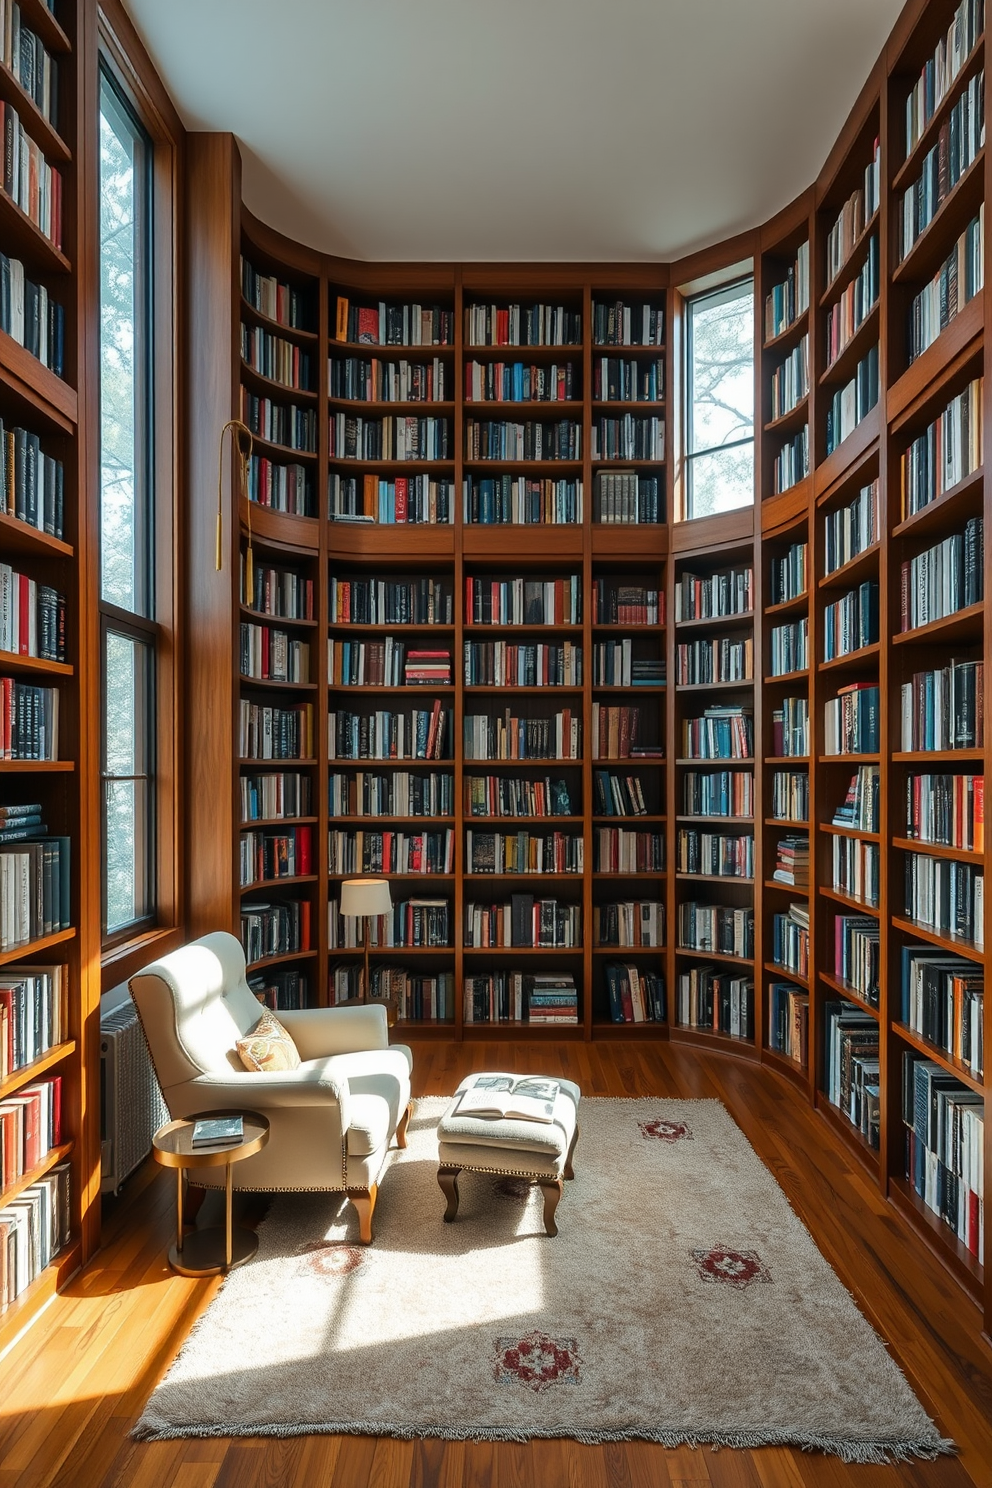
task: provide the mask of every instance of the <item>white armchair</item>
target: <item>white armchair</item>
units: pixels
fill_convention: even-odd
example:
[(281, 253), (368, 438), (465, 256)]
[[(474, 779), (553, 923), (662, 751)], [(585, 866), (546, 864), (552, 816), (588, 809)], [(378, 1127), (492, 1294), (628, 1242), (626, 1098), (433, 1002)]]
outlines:
[[(243, 1068), (235, 1043), (253, 1029), (264, 1010), (247, 985), (244, 951), (234, 935), (217, 931), (145, 967), (129, 984), (167, 1107), (174, 1119), (231, 1107), (259, 1111), (270, 1121), (270, 1139), (263, 1151), (231, 1168), (234, 1187), (251, 1191), (309, 1190), (345, 1192), (358, 1213), (362, 1242), (370, 1242), (378, 1182), (392, 1138), (404, 1148), (410, 1108), (412, 1053), (405, 1045), (388, 1046), (386, 1010), (380, 1005), (278, 1012), (278, 1016), (297, 1045), (302, 1065), (291, 1072), (251, 1072)], [(197, 1169), (194, 1182), (203, 1186), (224, 1186), (224, 1168)]]

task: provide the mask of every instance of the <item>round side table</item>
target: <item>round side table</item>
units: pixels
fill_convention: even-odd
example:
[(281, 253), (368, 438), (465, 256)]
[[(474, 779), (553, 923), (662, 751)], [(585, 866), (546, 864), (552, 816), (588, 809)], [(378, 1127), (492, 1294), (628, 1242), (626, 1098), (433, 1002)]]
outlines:
[[(256, 1233), (232, 1224), (232, 1164), (258, 1153), (269, 1141), (268, 1119), (258, 1113), (232, 1110), (216, 1110), (169, 1122), (160, 1128), (153, 1137), (153, 1150), (158, 1163), (177, 1170), (177, 1238), (169, 1253), (170, 1266), (181, 1275), (199, 1277), (223, 1273), (248, 1261), (256, 1253), (258, 1242)], [(182, 1221), (183, 1203), (183, 1175), (186, 1170), (225, 1166), (225, 1225), (194, 1231), (184, 1237)], [(193, 1148), (192, 1133), (197, 1120), (242, 1116), (244, 1136), (222, 1146)]]

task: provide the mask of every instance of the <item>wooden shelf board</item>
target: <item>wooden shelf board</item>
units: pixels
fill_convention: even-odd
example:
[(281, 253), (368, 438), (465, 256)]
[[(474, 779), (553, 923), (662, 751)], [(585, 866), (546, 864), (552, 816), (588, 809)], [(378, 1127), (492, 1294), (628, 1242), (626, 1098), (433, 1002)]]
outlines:
[(775, 977), (784, 979), (794, 982), (801, 990), (809, 990), (809, 982), (808, 978), (795, 971), (769, 960), (763, 963), (763, 969)]
[(0, 760), (0, 772), (7, 773), (71, 773), (75, 771), (75, 761)]
[(17, 1179), (7, 1188), (0, 1191), (0, 1210), (10, 1203), (34, 1183), (71, 1154), (74, 1144), (70, 1141), (55, 1147), (48, 1152), (40, 1163)]
[(984, 852), (940, 844), (928, 843), (915, 839), (893, 836), (891, 845), (895, 848), (927, 856), (967, 862), (981, 866), (984, 862)]
[(721, 680), (703, 683), (688, 683), (676, 682), (676, 690), (680, 696), (685, 693), (707, 693), (720, 690), (731, 690), (736, 691), (746, 688), (753, 688), (755, 681), (754, 677), (732, 681)]
[(677, 871), (674, 876), (681, 881), (690, 881), (714, 883), (731, 883), (738, 886), (748, 886), (753, 887), (755, 882), (754, 878), (727, 874), (703, 874)]
[(260, 880), (238, 886), (238, 893), (243, 894), (256, 892), (263, 890), (277, 889), (283, 886), (288, 886), (315, 883), (319, 880), (317, 874), (287, 876), (266, 880)]
[(672, 1041), (704, 1043), (722, 1051), (739, 1055), (745, 1053), (754, 1058), (757, 1052), (754, 1040), (722, 1033), (717, 1030), (700, 1026), (672, 1023), (670, 1037)]
[(72, 267), (68, 258), (6, 191), (0, 189), (0, 218), (7, 247), (14, 256), (24, 255), (28, 261), (27, 265), (28, 277), (32, 275), (36, 263), (41, 276), (70, 275)]
[(699, 950), (675, 945), (675, 955), (694, 959), (711, 960), (734, 965), (753, 968), (755, 964), (754, 958), (743, 958), (727, 953)]
[(675, 819), (679, 822), (714, 823), (726, 823), (739, 825), (754, 824), (754, 816), (736, 816), (717, 814), (708, 815), (704, 814), (678, 814)]
[(764, 607), (764, 615), (768, 618), (776, 618), (793, 613), (801, 613), (808, 610), (810, 598), (809, 590), (794, 598)]
[(19, 673), (38, 672), (53, 675), (69, 677), (73, 676), (73, 667), (69, 664), (34, 656), (23, 655), (0, 650), (0, 669)]
[(799, 333), (808, 325), (809, 313), (808, 308), (799, 313), (796, 318), (774, 336), (763, 341), (762, 350), (767, 352), (780, 349), (793, 338), (799, 339)]
[(77, 421), (78, 405), (77, 394), (68, 384), (12, 338), (6, 331), (0, 330), (0, 378), (36, 407), (64, 433), (74, 433)]
[(937, 755), (932, 751), (897, 751), (892, 753), (890, 759), (895, 763), (926, 763), (932, 766), (936, 758), (942, 763), (952, 763), (984, 762), (985, 752), (982, 747), (970, 748), (944, 749)]
[(984, 481), (984, 466), (980, 465), (975, 471), (970, 473), (916, 512), (902, 519), (892, 529), (892, 538), (899, 538), (907, 535), (920, 536), (935, 529), (943, 530), (948, 522), (948, 508), (957, 505), (959, 499), (971, 493), (975, 498), (975, 510), (953, 515), (960, 520), (966, 516), (980, 513), (982, 492)]
[[(544, 417), (550, 415), (581, 420), (583, 416), (584, 404), (582, 400), (473, 400), (465, 397), (462, 405), (466, 419), (474, 415), (491, 417), (495, 410), (499, 410), (504, 415), (519, 413), (539, 417)], [(454, 403), (448, 407), (454, 408)]]
[(839, 293), (855, 275), (854, 269), (860, 270), (860, 253), (867, 244), (879, 221), (879, 210), (877, 209), (866, 223), (861, 233), (852, 246), (851, 250), (833, 278), (827, 285), (819, 300), (820, 308), (824, 307), (839, 297)]
[(686, 619), (677, 619), (675, 623), (677, 631), (693, 630), (716, 627), (724, 629), (750, 628), (754, 623), (756, 613), (752, 610), (731, 615), (706, 617)]
[(28, 1065), (22, 1066), (5, 1077), (0, 1083), (0, 1099), (4, 1099), (26, 1085), (32, 1084), (48, 1071), (76, 1053), (77, 1047), (75, 1040), (69, 1039), (61, 1042), (48, 1050)]
[(763, 433), (768, 434), (780, 434), (786, 432), (794, 426), (798, 426), (808, 420), (808, 406), (809, 400), (808, 393), (803, 395), (793, 407), (771, 419), (763, 425)]
[(853, 1152), (857, 1154), (877, 1182), (880, 1164), (878, 1152), (870, 1146), (867, 1140), (842, 1111), (833, 1105), (824, 1091), (816, 1091), (816, 1109), (846, 1141)]
[(240, 307), (241, 313), (256, 321), (259, 325), (275, 334), (298, 340), (315, 348), (320, 338), (318, 332), (290, 325), (269, 316), (252, 305), (242, 294), (240, 298)]
[(856, 1004), (859, 1010), (867, 1013), (877, 1021), (881, 1021), (879, 1008), (868, 1003), (862, 995), (849, 983), (835, 974), (820, 969), (817, 974), (820, 981), (838, 995)]
[(880, 653), (880, 642), (874, 642), (839, 656), (817, 663), (818, 672), (826, 672), (851, 668), (859, 668), (872, 659), (878, 657)]
[(892, 927), (904, 933), (981, 964), (985, 963), (985, 951), (972, 940), (956, 936), (948, 932), (940, 932), (919, 924), (904, 916), (893, 914), (891, 918)]
[(328, 336), (328, 353), (342, 352), (369, 358), (380, 356), (401, 359), (454, 357), (455, 343), (412, 345), (414, 344), (385, 344), (362, 342), (351, 343)]
[(277, 628), (284, 626), (291, 626), (299, 628), (316, 628), (320, 622), (315, 618), (291, 617), (267, 614), (256, 610), (242, 603), (240, 607), (240, 613), (245, 619)]
[(56, 946), (64, 944), (75, 937), (76, 933), (74, 927), (64, 930), (58, 931), (4, 951), (0, 951), (0, 966), (18, 962)]
[[(0, 62), (0, 95), (16, 110), (27, 133), (42, 149), (49, 162), (61, 166), (71, 162), (71, 151), (56, 127), (42, 111), (8, 66)], [(33, 26), (31, 21), (25, 19), (25, 24)]]
[(316, 948), (296, 951), (277, 953), (260, 959), (247, 965), (246, 969), (247, 975), (263, 971), (271, 967), (291, 963), (296, 963), (313, 958), (319, 954)]
[(863, 840), (878, 843), (880, 839), (880, 833), (861, 829), (856, 827), (831, 823), (819, 823), (819, 831), (828, 835)]
[(844, 753), (833, 755), (819, 755), (816, 762), (820, 765), (846, 765), (862, 763), (879, 763), (880, 757), (878, 753)]
[(281, 399), (288, 397), (304, 400), (308, 403), (317, 404), (318, 393), (306, 388), (293, 386), (268, 377), (242, 359), (240, 365), (241, 379), (260, 388), (264, 394)]
[(935, 1062), (975, 1092), (984, 1097), (985, 1089), (983, 1079), (972, 1074), (970, 1068), (941, 1047), (899, 1020), (892, 1020), (892, 1030), (899, 1038)]
[[(318, 689), (318, 684), (314, 682), (291, 682), (268, 678), (259, 678), (240, 674), (239, 681), (243, 687), (262, 688), (267, 690), (288, 691), (299, 693), (315, 693)], [(392, 691), (396, 689), (388, 689)]]
[(783, 674), (768, 675), (763, 678), (765, 685), (779, 685), (800, 682), (809, 678), (809, 668), (802, 668)]
[(942, 644), (943, 642), (971, 639), (977, 641), (982, 640), (985, 608), (984, 600), (963, 608), (950, 615), (893, 635), (891, 639), (893, 645), (924, 643)]
[(875, 542), (841, 566), (818, 579), (818, 587), (822, 589), (846, 586), (867, 571), (872, 570), (877, 573), (880, 550), (880, 542)]
[(253, 451), (258, 450), (269, 457), (290, 464), (302, 461), (311, 462), (317, 462), (317, 450), (301, 449), (283, 445), (253, 433), (252, 438)]
[(892, 1174), (889, 1180), (889, 1199), (895, 1209), (912, 1224), (922, 1239), (944, 1264), (948, 1266), (970, 1295), (980, 1303), (984, 1292), (984, 1267), (959, 1240), (947, 1224), (924, 1204), (908, 1181)]
[(864, 915), (879, 919), (881, 912), (879, 905), (870, 905), (864, 902), (854, 899), (831, 887), (820, 884), (818, 888), (819, 895), (839, 904), (860, 915)]

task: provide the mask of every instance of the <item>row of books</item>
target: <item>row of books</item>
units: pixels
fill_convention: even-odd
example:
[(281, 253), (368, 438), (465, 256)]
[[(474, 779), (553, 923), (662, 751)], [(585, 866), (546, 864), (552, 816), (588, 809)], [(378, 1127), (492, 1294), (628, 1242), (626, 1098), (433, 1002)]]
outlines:
[(9, 1189), (21, 1178), (38, 1167), (51, 1151), (62, 1143), (62, 1077), (55, 1076), (20, 1088), (16, 1095), (0, 1101), (0, 1193)]
[(719, 571), (708, 575), (698, 575), (687, 571), (681, 574), (675, 587), (676, 622), (723, 617), (750, 613), (754, 607), (753, 568), (747, 567)]
[(242, 697), (239, 701), (238, 730), (239, 757), (245, 759), (271, 759), (296, 760), (313, 758), (315, 750), (314, 711), (312, 703), (303, 703), (286, 707), (277, 707), (255, 703)]
[(480, 420), (469, 418), (466, 422), (466, 458), (473, 461), (496, 460), (511, 462), (528, 461), (576, 461), (581, 459), (582, 425), (575, 420), (563, 419), (551, 424), (530, 420), (520, 423), (503, 420)]
[(665, 980), (660, 972), (639, 967), (634, 963), (609, 962), (604, 969), (611, 1022), (625, 1024), (646, 1022), (663, 1023), (666, 1018)]
[(491, 775), (485, 776), (467, 775), (463, 781), (465, 814), (474, 817), (515, 817), (519, 818), (569, 816), (573, 815), (573, 802), (569, 786), (565, 780), (547, 777), (528, 779), (518, 775), (508, 776)]
[(594, 521), (605, 524), (634, 524), (659, 523), (663, 520), (664, 500), (663, 487), (657, 476), (640, 475), (633, 471), (600, 471), (595, 475), (594, 502)]
[(310, 331), (314, 330), (311, 293), (289, 283), (281, 282), (276, 275), (263, 275), (242, 254), (240, 258), (241, 292), (245, 301), (261, 314), (290, 328)]
[(536, 899), (532, 894), (512, 894), (508, 902), (488, 904), (466, 902), (464, 914), (465, 946), (471, 948), (506, 947), (567, 948), (581, 946), (581, 905), (550, 899)]
[(678, 949), (717, 953), (747, 960), (754, 957), (754, 908), (725, 906), (693, 901), (681, 901), (677, 907)]
[(492, 477), (467, 476), (463, 481), (464, 519), (471, 524), (494, 525), (514, 524), (541, 525), (580, 524), (583, 519), (583, 482), (577, 478), (549, 479), (537, 480), (505, 473)]
[[(371, 997), (377, 1000), (391, 999), (397, 1010), (397, 1020), (402, 1022), (413, 1021), (445, 1022), (453, 1019), (455, 1004), (455, 979), (452, 971), (424, 972), (396, 966), (381, 965), (371, 968)], [(357, 996), (361, 966), (351, 964), (333, 968), (329, 979), (330, 1001), (331, 1005)]]
[(865, 169), (862, 182), (845, 202), (827, 235), (826, 246), (826, 274), (828, 285), (834, 281), (854, 251), (879, 206), (881, 177), (880, 162), (880, 140), (876, 137), (872, 149), (872, 157)]
[(879, 902), (881, 867), (881, 850), (878, 844), (858, 838), (834, 835), (831, 839), (832, 888), (846, 897), (857, 901), (869, 907), (877, 907)]
[(639, 305), (628, 305), (621, 301), (613, 302), (593, 301), (593, 340), (595, 345), (622, 346), (660, 346), (664, 344), (664, 309), (647, 304)]
[(0, 61), (13, 75), (51, 125), (57, 130), (59, 121), (58, 100), (59, 69), (57, 61), (48, 51), (40, 37), (25, 21), (20, 7), (15, 0), (11, 0), (0, 9)]
[(430, 416), (390, 416), (367, 418), (341, 413), (329, 415), (329, 458), (395, 461), (440, 461), (453, 459), (453, 443), (449, 419)]
[(584, 868), (584, 844), (581, 836), (560, 831), (539, 833), (523, 830), (513, 833), (470, 830), (466, 831), (465, 860), (468, 874), (503, 874), (582, 873)]
[(791, 821), (807, 821), (809, 817), (809, 776), (807, 770), (791, 770), (787, 771), (774, 771), (771, 778), (771, 814), (775, 819)]
[(964, 608), (982, 601), (984, 594), (983, 520), (979, 516), (968, 520), (962, 533), (952, 534), (917, 556), (902, 562), (900, 577), (900, 630), (904, 632), (949, 616)]
[(310, 644), (291, 634), (271, 626), (240, 622), (240, 672), (243, 677), (296, 684), (310, 682)]
[(310, 981), (306, 972), (296, 967), (266, 968), (254, 972), (247, 977), (248, 986), (258, 1001), (272, 1010), (300, 1010), (309, 1006), (309, 991)]
[(436, 479), (426, 474), (388, 479), (369, 474), (360, 477), (348, 476), (332, 471), (328, 477), (328, 514), (331, 521), (378, 522), (382, 524), (452, 524), (455, 518), (454, 482), (449, 479)]
[(243, 385), (240, 390), (241, 418), (255, 437), (302, 453), (317, 453), (317, 415), (315, 409), (294, 404), (284, 405), (266, 396), (260, 396)]
[(638, 657), (633, 654), (633, 642), (629, 638), (621, 641), (595, 643), (593, 649), (593, 683), (598, 687), (664, 686), (665, 681), (665, 663), (662, 657)]
[(239, 781), (241, 821), (247, 823), (253, 821), (306, 816), (312, 813), (312, 783), (309, 775), (297, 772), (274, 772), (257, 775), (242, 775)]
[(630, 460), (663, 461), (665, 457), (665, 423), (663, 418), (655, 416), (650, 417), (625, 414), (616, 417), (600, 416), (593, 419), (591, 431), (591, 454), (593, 460)]
[(593, 625), (663, 626), (665, 622), (665, 595), (663, 589), (635, 584), (618, 585), (603, 579), (594, 579), (592, 586), (592, 621)]
[(924, 63), (920, 76), (907, 96), (905, 108), (906, 134), (906, 158), (912, 153), (965, 64), (984, 30), (984, 0), (962, 0), (954, 12), (950, 26), (939, 38), (934, 52)]
[(977, 1258), (984, 1254), (984, 1099), (933, 1062), (910, 1050), (903, 1053), (903, 1119), (907, 1128), (906, 1159), (907, 1178), (924, 1204), (947, 1224), (964, 1246)]
[(67, 1009), (68, 967), (61, 965), (21, 965), (9, 964), (0, 969), (0, 1082), (33, 1063), (68, 1038)]
[(441, 817), (454, 815), (454, 777), (452, 772), (390, 770), (387, 774), (361, 770), (354, 772), (330, 772), (328, 812), (331, 817), (364, 816), (414, 816)]
[(518, 577), (502, 580), (465, 577), (465, 623), (487, 625), (579, 625), (582, 621), (582, 578), (578, 573), (567, 577), (551, 580), (534, 580)]
[(982, 871), (970, 864), (913, 851), (904, 855), (905, 891), (905, 914), (915, 922), (937, 933), (951, 935), (972, 942), (980, 949), (984, 943), (984, 876)]
[(775, 913), (772, 918), (772, 961), (779, 967), (805, 979), (809, 977), (809, 911), (807, 903), (795, 902), (790, 904), (786, 911)]
[(526, 1022), (545, 1025), (578, 1024), (578, 994), (573, 975), (568, 972), (527, 973), (516, 971), (497, 971), (466, 976), (464, 984), (463, 1009), (465, 1023)]
[(328, 831), (328, 871), (334, 875), (375, 874), (396, 874), (401, 875), (436, 874), (451, 875), (454, 871), (454, 831), (448, 829), (431, 831)]
[(809, 706), (806, 697), (789, 696), (782, 699), (780, 704), (774, 707), (771, 714), (772, 730), (772, 757), (777, 758), (807, 758), (810, 749)]
[(279, 569), (256, 563), (252, 567), (252, 586), (250, 594), (247, 587), (246, 554), (240, 554), (240, 587), (241, 603), (261, 614), (288, 619), (315, 619), (314, 581), (293, 570)]
[(751, 681), (754, 675), (754, 645), (752, 636), (748, 634), (739, 637), (723, 636), (678, 643), (676, 647), (676, 680), (678, 684), (694, 686), (719, 682)]
[(900, 748), (904, 751), (921, 751), (981, 747), (984, 741), (984, 666), (982, 661), (952, 659), (948, 666), (915, 673), (910, 681), (900, 685)]
[[(34, 686), (9, 677), (0, 677), (0, 760), (55, 761), (59, 759), (59, 692), (57, 688)], [(0, 819), (0, 840), (4, 839)]]
[(348, 401), (373, 402), (444, 402), (454, 391), (445, 359), (436, 356), (429, 362), (416, 362), (405, 359), (389, 359), (348, 357), (344, 358), (331, 356), (328, 363), (328, 386), (330, 398)]
[(684, 758), (701, 759), (751, 759), (754, 752), (754, 731), (753, 710), (740, 705), (713, 706), (706, 709), (703, 716), (684, 719), (682, 725), (682, 754)]
[(879, 586), (877, 581), (867, 580), (824, 608), (823, 619), (823, 661), (829, 661), (847, 655), (879, 641)]
[(55, 589), (13, 569), (7, 563), (0, 563), (0, 650), (23, 656), (65, 662), (65, 649), (66, 600)]
[(754, 985), (751, 978), (737, 976), (710, 966), (700, 966), (679, 972), (676, 993), (676, 1015), (678, 1023), (683, 1026), (709, 1030), (729, 1037), (754, 1040)]
[(637, 900), (596, 904), (593, 910), (594, 943), (598, 946), (612, 946), (659, 948), (665, 944), (665, 906), (660, 900)]
[(799, 432), (784, 442), (775, 458), (773, 466), (773, 494), (780, 494), (807, 477), (810, 469), (809, 454), (809, 435), (808, 424), (804, 424)]
[(528, 687), (549, 686), (580, 687), (583, 680), (583, 647), (567, 641), (557, 644), (534, 643), (480, 642), (467, 642), (463, 645), (465, 686)]
[(664, 361), (660, 358), (650, 360), (598, 357), (593, 359), (593, 399), (599, 401), (636, 403), (661, 401), (664, 396)]
[(465, 308), (465, 346), (504, 346), (579, 345), (582, 339), (581, 314), (563, 307), (544, 304), (525, 306), (513, 303), (503, 308), (493, 304), (475, 304)]
[(660, 758), (664, 755), (663, 745), (641, 739), (642, 711), (640, 707), (616, 707), (594, 702), (592, 708), (592, 752), (594, 760), (607, 759)]
[(403, 641), (387, 635), (382, 641), (353, 641), (331, 638), (328, 643), (327, 660), (327, 680), (331, 687), (373, 686), (384, 687), (435, 685), (451, 685), (452, 677), (450, 650), (431, 650), (407, 647)]
[(730, 835), (688, 828), (680, 828), (677, 835), (676, 852), (676, 871), (686, 874), (754, 879), (754, 838), (752, 834)]
[(0, 138), (3, 142), (4, 154), (2, 178), (4, 192), (56, 248), (61, 251), (63, 223), (63, 178), (60, 170), (48, 162), (42, 149), (25, 129), (15, 108), (8, 102), (0, 99)]
[(807, 239), (797, 247), (795, 260), (787, 270), (785, 279), (773, 287), (765, 299), (764, 324), (764, 336), (767, 343), (787, 331), (809, 308), (809, 243)]
[(0, 847), (0, 952), (6, 952), (71, 927), (70, 888), (70, 839), (66, 837), (47, 837), (44, 824), (37, 824), (34, 835), (38, 839)]
[(806, 670), (809, 664), (809, 622), (807, 616), (798, 620), (773, 627), (770, 636), (770, 674), (774, 677), (782, 677), (794, 672)]
[(328, 754), (330, 759), (451, 759), (452, 711), (444, 708), (439, 700), (434, 700), (432, 707), (395, 712), (391, 710), (377, 710), (370, 714), (357, 714), (344, 710), (331, 711), (328, 716)]
[(450, 580), (429, 578), (345, 579), (331, 575), (328, 586), (329, 622), (371, 625), (394, 624), (413, 624), (422, 625), (453, 624), (454, 616), (453, 586)]
[(293, 390), (311, 391), (313, 370), (310, 354), (297, 344), (257, 326), (249, 326), (242, 322), (240, 329), (240, 346), (242, 362), (251, 370), (268, 380)]
[(649, 814), (642, 779), (636, 775), (621, 775), (617, 772), (593, 770), (593, 796), (595, 814), (603, 816), (641, 816)]
[(50, 296), (47, 286), (28, 279), (23, 262), (0, 251), (0, 329), (59, 377), (63, 376), (65, 344), (65, 308)]
[(795, 1063), (804, 1069), (808, 1068), (809, 1032), (809, 994), (788, 982), (773, 981), (769, 985), (769, 1012), (768, 1025), (769, 1047)]
[(463, 721), (464, 758), (474, 760), (534, 759), (539, 760), (581, 759), (582, 755), (582, 725), (580, 716), (565, 708), (548, 717), (515, 717), (508, 708), (502, 716), (465, 713)]
[(878, 303), (880, 290), (879, 236), (876, 232), (869, 240), (866, 258), (858, 274), (845, 288), (838, 299), (828, 308), (825, 319), (825, 346), (827, 366), (831, 366), (851, 342)]
[(880, 1143), (880, 1099), (879, 1024), (870, 1015), (847, 1001), (828, 1002), (825, 1007), (825, 1086), (828, 1099), (861, 1134), (872, 1149), (878, 1150)]
[(900, 259), (904, 260), (961, 178), (973, 163), (984, 145), (984, 68), (968, 83), (941, 126), (937, 140), (924, 157), (919, 176), (903, 194), (898, 209)]
[(984, 379), (980, 377), (973, 380), (949, 402), (938, 418), (913, 440), (902, 455), (900, 465), (902, 519), (920, 511), (981, 466), (983, 460), (982, 411)]
[(240, 912), (241, 937), (249, 965), (267, 958), (294, 954), (311, 949), (311, 905), (309, 900), (288, 899), (276, 902), (242, 901)]
[(879, 541), (881, 528), (880, 523), (879, 484), (877, 478), (861, 489), (851, 503), (825, 514), (824, 525), (825, 546), (824, 557), (825, 574), (832, 574)]
[(983, 1026), (984, 988), (983, 969), (976, 963), (931, 947), (905, 945), (900, 948), (900, 1014), (903, 1024), (942, 1049), (979, 1079), (983, 1078), (984, 1068)]
[(64, 507), (64, 463), (42, 449), (40, 437), (18, 425), (8, 427), (0, 416), (0, 513), (14, 517), (39, 531), (60, 539), (63, 535)]
[(808, 562), (808, 543), (792, 543), (783, 555), (771, 557), (769, 565), (770, 603), (774, 606), (792, 601), (806, 595), (808, 586), (807, 568)]
[(453, 345), (455, 337), (454, 311), (440, 306), (423, 306), (415, 302), (397, 305), (380, 302), (372, 306), (357, 306), (346, 297), (340, 295), (336, 298), (335, 321), (335, 339), (339, 342), (385, 346), (422, 346)]
[(984, 852), (984, 776), (974, 774), (908, 774), (906, 781), (906, 837), (920, 842), (978, 852)]
[(842, 444), (876, 405), (879, 397), (879, 348), (875, 343), (858, 364), (853, 377), (842, 387), (834, 390), (826, 417), (826, 455), (830, 454)]
[[(446, 948), (452, 945), (451, 934), (453, 907), (449, 899), (441, 898), (412, 897), (394, 902), (391, 914), (368, 918), (369, 946), (379, 948)], [(340, 916), (338, 898), (329, 897), (328, 904), (329, 945), (330, 950), (358, 950), (363, 946), (363, 924), (357, 916)]]
[(683, 775), (683, 811), (688, 815), (731, 817), (752, 817), (754, 813), (754, 776), (751, 770), (727, 770), (708, 772), (686, 770)]
[(663, 833), (656, 831), (638, 831), (596, 826), (593, 831), (594, 870), (601, 873), (659, 873), (665, 870), (665, 841)]
[(851, 683), (840, 689), (837, 697), (826, 702), (824, 709), (824, 753), (830, 755), (877, 753), (880, 748), (880, 698), (877, 683)]
[(519, 361), (511, 363), (498, 361), (482, 362), (471, 360), (465, 363), (465, 401), (470, 402), (552, 402), (573, 401), (581, 398), (581, 367), (571, 361), (540, 366)]
[(317, 870), (312, 853), (312, 828), (308, 825), (288, 827), (282, 831), (254, 831), (241, 833), (239, 843), (240, 887), (245, 888), (255, 884), (280, 878), (306, 876)]
[(13, 1304), (68, 1243), (71, 1230), (71, 1164), (63, 1161), (0, 1209), (0, 1312)]
[(251, 455), (248, 469), (248, 499), (256, 504), (284, 513), (311, 517), (316, 515), (311, 475), (304, 465), (297, 463), (284, 464), (259, 455)]
[(880, 931), (878, 919), (867, 916), (835, 915), (833, 931), (835, 975), (869, 1007), (879, 1008)]
[(880, 828), (879, 805), (879, 765), (859, 765), (852, 776), (844, 801), (837, 806), (832, 817), (832, 825), (854, 828), (869, 832), (878, 832)]
[(984, 287), (984, 201), (977, 214), (960, 235), (950, 253), (932, 279), (915, 295), (910, 309), (909, 328), (909, 357), (911, 362), (927, 349), (965, 306)]
[(770, 419), (777, 419), (793, 411), (809, 393), (809, 337), (807, 332), (773, 371), (770, 380)]

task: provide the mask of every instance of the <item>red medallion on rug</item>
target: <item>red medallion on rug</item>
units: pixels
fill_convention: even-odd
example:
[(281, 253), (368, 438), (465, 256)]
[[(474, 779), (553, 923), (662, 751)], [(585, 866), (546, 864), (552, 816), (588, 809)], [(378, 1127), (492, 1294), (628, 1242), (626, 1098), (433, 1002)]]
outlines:
[(738, 1251), (722, 1247), (716, 1247), (711, 1249), (695, 1249), (691, 1251), (699, 1275), (702, 1281), (729, 1284), (741, 1290), (756, 1282), (772, 1282), (772, 1277), (756, 1251)]
[(693, 1136), (691, 1129), (686, 1122), (675, 1122), (660, 1118), (656, 1118), (649, 1121), (638, 1123), (643, 1139), (655, 1139), (671, 1143), (680, 1140), (687, 1139), (691, 1140)]
[(319, 1276), (334, 1277), (348, 1275), (362, 1265), (366, 1257), (366, 1253), (363, 1248), (352, 1245), (321, 1241), (302, 1247), (299, 1253), (302, 1266), (312, 1273)]
[(580, 1366), (583, 1362), (578, 1352), (576, 1338), (553, 1338), (539, 1330), (519, 1338), (497, 1338), (493, 1372), (498, 1384), (518, 1383), (538, 1393), (558, 1384), (577, 1385), (580, 1381)]

